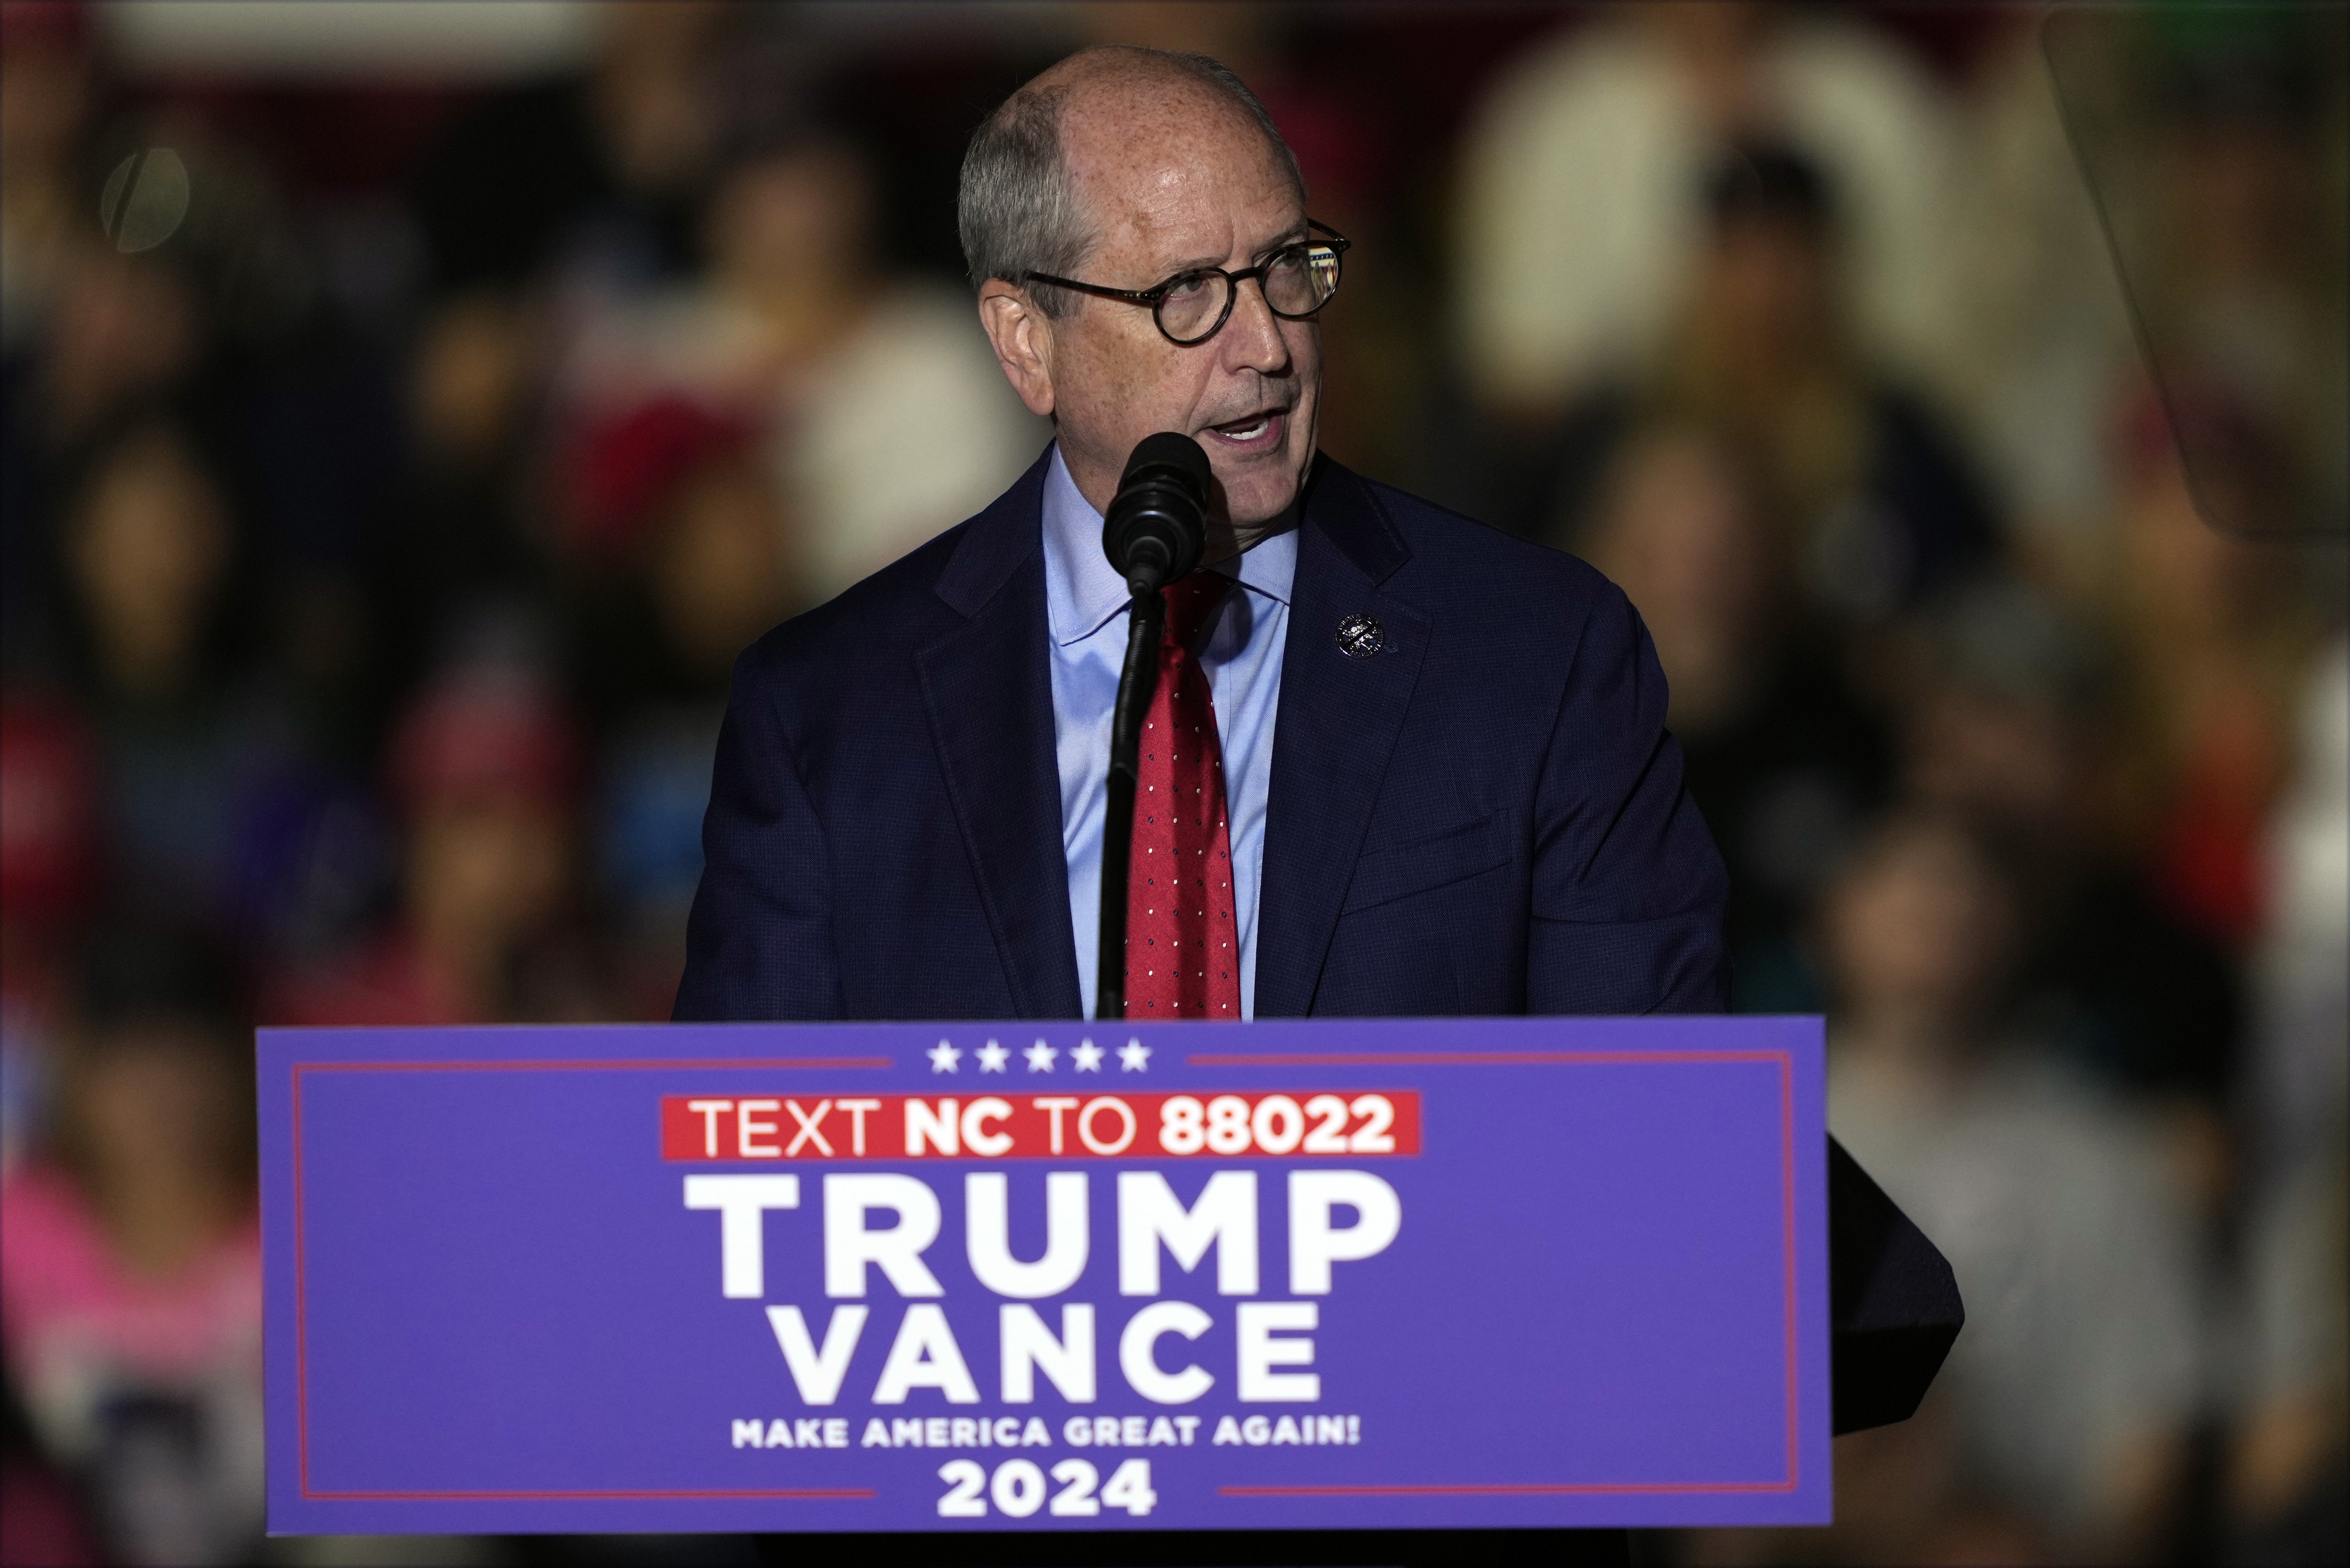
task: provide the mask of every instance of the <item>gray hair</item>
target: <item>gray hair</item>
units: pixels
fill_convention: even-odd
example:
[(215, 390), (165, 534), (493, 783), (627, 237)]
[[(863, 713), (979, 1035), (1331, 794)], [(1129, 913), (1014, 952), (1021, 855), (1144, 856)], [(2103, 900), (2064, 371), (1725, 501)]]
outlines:
[[(1061, 144), (1061, 123), (1069, 88), (1057, 84), (1020, 88), (975, 130), (962, 164), (958, 202), (959, 233), (972, 286), (996, 278), (1024, 286), (1047, 317), (1059, 317), (1073, 303), (1066, 290), (1024, 281), (1031, 272), (1074, 276), (1091, 250), (1097, 237), (1086, 220)], [(1304, 185), (1296, 159), (1263, 105), (1230, 67), (1204, 54), (1173, 52), (1131, 46), (1104, 46), (1083, 53), (1136, 56), (1135, 65), (1171, 67), (1219, 91), (1244, 111), (1280, 154), (1298, 189)]]

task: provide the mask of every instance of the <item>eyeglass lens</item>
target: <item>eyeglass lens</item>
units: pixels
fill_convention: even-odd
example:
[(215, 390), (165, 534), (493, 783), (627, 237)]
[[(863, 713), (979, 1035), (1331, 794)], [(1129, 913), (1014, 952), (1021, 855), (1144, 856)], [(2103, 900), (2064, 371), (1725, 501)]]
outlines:
[[(1306, 317), (1323, 306), (1336, 290), (1339, 275), (1339, 254), (1335, 248), (1319, 244), (1299, 244), (1282, 251), (1270, 259), (1261, 278), (1267, 303), (1276, 315), (1290, 317)], [(1223, 317), (1233, 285), (1222, 272), (1205, 272), (1180, 276), (1169, 286), (1157, 306), (1160, 327), (1170, 337), (1181, 342), (1191, 342), (1213, 332)]]

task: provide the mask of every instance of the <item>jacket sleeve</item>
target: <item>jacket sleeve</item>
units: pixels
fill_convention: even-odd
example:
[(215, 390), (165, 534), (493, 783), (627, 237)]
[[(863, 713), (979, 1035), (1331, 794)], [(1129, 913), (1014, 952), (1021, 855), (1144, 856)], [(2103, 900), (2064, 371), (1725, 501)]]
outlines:
[(1611, 585), (1588, 620), (1570, 665), (1537, 793), (1526, 996), (1529, 1012), (1539, 1014), (1621, 1014), (1727, 1012), (1729, 971), (1722, 928), (1727, 877), (1700, 812), (1685, 791), (1680, 748), (1664, 726), (1668, 689), (1649, 639), (1629, 602)]
[(718, 745), (702, 836), (705, 866), (689, 919), (687, 961), (672, 1014), (677, 1022), (837, 1020), (845, 1015), (832, 924), (830, 870), (825, 833), (774, 705), (772, 681), (756, 646), (739, 660)]

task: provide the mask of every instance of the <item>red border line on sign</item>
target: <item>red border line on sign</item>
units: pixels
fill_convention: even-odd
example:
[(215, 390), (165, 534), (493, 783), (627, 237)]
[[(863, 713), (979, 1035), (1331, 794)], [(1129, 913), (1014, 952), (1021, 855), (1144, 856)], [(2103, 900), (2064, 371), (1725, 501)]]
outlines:
[(300, 1495), (307, 1501), (613, 1501), (762, 1499), (870, 1500), (875, 1494), (869, 1490), (712, 1491), (589, 1490), (584, 1491), (317, 1491), (310, 1485), (307, 1417), (306, 1251), (302, 1090), (305, 1073), (643, 1070), (888, 1068), (896, 1064), (891, 1057), (816, 1057), (769, 1059), (681, 1059), (553, 1061), (466, 1061), (380, 1063), (295, 1063), (291, 1068), (291, 1108), (295, 1223), (298, 1469)]
[(1248, 1485), (1219, 1487), (1219, 1496), (1403, 1496), (1748, 1493), (1780, 1492), (1790, 1489), (1779, 1482), (1672, 1483), (1456, 1483), (1270, 1486)]
[(306, 1226), (304, 1202), (301, 1103), (301, 1064), (296, 1064), (291, 1073), (291, 1115), (294, 1163), (293, 1196), (295, 1220), (297, 1401), (297, 1430), (300, 1490), (305, 1497), (309, 1497), (307, 1381)]
[(403, 1072), (649, 1070), (781, 1069), (887, 1069), (896, 1064), (892, 1057), (822, 1057), (767, 1059), (699, 1059), (473, 1061), (431, 1061), (387, 1063), (309, 1063), (296, 1064), (296, 1073), (309, 1072)]
[(657, 1500), (698, 1501), (748, 1500), (870, 1500), (877, 1495), (872, 1489), (811, 1490), (663, 1490), (361, 1491), (305, 1492), (306, 1499), (328, 1501), (634, 1501)]
[(1277, 1065), (1281, 1066), (1417, 1064), (1432, 1065), (1617, 1064), (1759, 1063), (1788, 1061), (1784, 1051), (1746, 1050), (1668, 1052), (1602, 1052), (1385, 1053), (1370, 1052), (1319, 1054), (1198, 1054), (1185, 1057), (1187, 1064), (1203, 1066)]
[(1784, 1260), (1784, 1309), (1787, 1428), (1787, 1490), (1794, 1490), (1799, 1474), (1797, 1426), (1798, 1418), (1796, 1314), (1795, 1244), (1793, 1106), (1792, 1102), (1792, 1058), (1783, 1051), (1779, 1057), (1782, 1118), (1783, 1253)]
[(1786, 1480), (1773, 1482), (1608, 1483), (1462, 1483), (1328, 1485), (1245, 1485), (1219, 1487), (1219, 1495), (1240, 1497), (1283, 1497), (1777, 1493), (1795, 1490), (1799, 1483), (1799, 1412), (1797, 1366), (1792, 1054), (1783, 1049), (1671, 1052), (1496, 1052), (1474, 1053), (1367, 1052), (1335, 1054), (1196, 1054), (1184, 1058), (1193, 1066), (1437, 1065), (1558, 1065), (1693, 1064), (1773, 1064), (1778, 1066), (1782, 1127), (1782, 1179), (1787, 1433)]
[[(1218, 1494), (1232, 1497), (1742, 1494), (1793, 1491), (1799, 1483), (1799, 1460), (1791, 1054), (1783, 1050), (1685, 1052), (1564, 1052), (1276, 1054), (1202, 1054), (1187, 1056), (1187, 1064), (1207, 1066), (1650, 1064), (1775, 1064), (1779, 1068), (1782, 1118), (1783, 1254), (1785, 1261), (1787, 1479), (1778, 1482), (1603, 1483), (1451, 1483), (1220, 1487)], [(299, 1488), (305, 1501), (583, 1501), (872, 1500), (870, 1489), (750, 1490), (316, 1491), (310, 1487), (307, 1418), (306, 1260), (301, 1089), (305, 1072), (889, 1068), (896, 1064), (889, 1057), (499, 1062), (296, 1063), (291, 1069), (294, 1183)]]

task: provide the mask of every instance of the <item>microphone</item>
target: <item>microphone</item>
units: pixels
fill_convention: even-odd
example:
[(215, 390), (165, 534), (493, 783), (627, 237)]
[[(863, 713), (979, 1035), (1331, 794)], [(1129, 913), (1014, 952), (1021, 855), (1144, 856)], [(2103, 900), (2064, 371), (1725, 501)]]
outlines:
[(1147, 436), (1133, 451), (1104, 520), (1103, 545), (1107, 557), (1132, 593), (1128, 646), (1113, 712), (1100, 873), (1096, 1018), (1100, 1021), (1123, 1019), (1128, 882), (1140, 730), (1155, 688), (1166, 605), (1159, 589), (1196, 569), (1204, 550), (1204, 516), (1211, 486), (1210, 462), (1198, 441), (1177, 431)]
[(1133, 451), (1105, 517), (1102, 538), (1106, 556), (1139, 601), (1196, 569), (1204, 549), (1205, 513), (1211, 490), (1210, 461), (1194, 438), (1168, 431), (1144, 438)]

